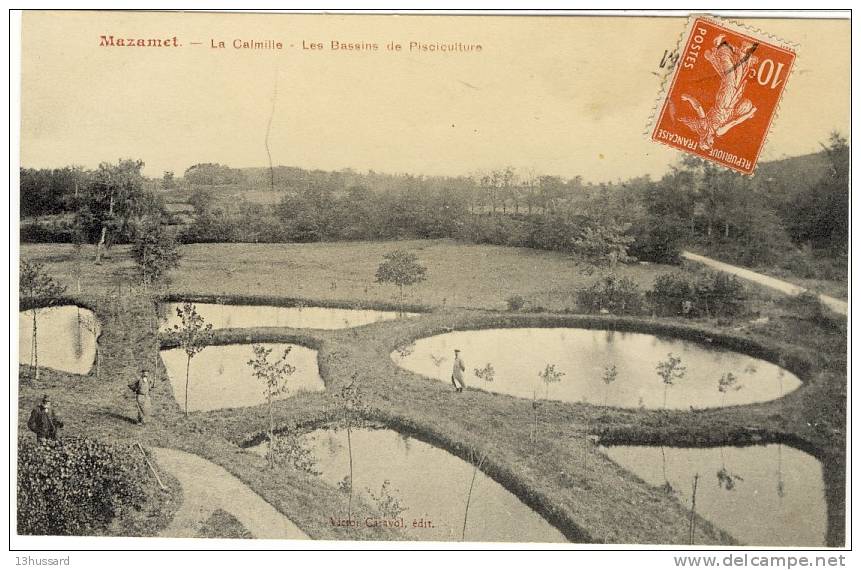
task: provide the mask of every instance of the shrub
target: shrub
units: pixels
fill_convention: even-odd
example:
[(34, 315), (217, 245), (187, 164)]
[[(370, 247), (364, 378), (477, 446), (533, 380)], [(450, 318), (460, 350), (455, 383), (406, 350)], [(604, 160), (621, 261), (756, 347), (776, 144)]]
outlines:
[(701, 275), (694, 284), (694, 294), (698, 303), (706, 315), (723, 316), (733, 316), (738, 314), (743, 310), (746, 300), (745, 288), (737, 277), (723, 273), (716, 273), (708, 272)]
[(789, 312), (802, 320), (809, 321), (822, 328), (834, 330), (845, 327), (845, 322), (841, 323), (841, 319), (834, 317), (820, 300), (816, 292), (804, 291), (797, 295), (788, 296), (781, 300), (781, 305)]
[(17, 530), (20, 535), (80, 535), (97, 534), (106, 529), (113, 519), (125, 509), (142, 509), (147, 497), (146, 488), (148, 475), (143, 457), (130, 446), (112, 445), (84, 438), (70, 438), (60, 441), (47, 441), (40, 443), (30, 440), (19, 440), (18, 449), (17, 511), (18, 515)]
[(151, 284), (163, 280), (168, 272), (178, 267), (181, 256), (177, 247), (177, 243), (172, 235), (167, 232), (166, 227), (160, 220), (150, 220), (140, 226), (134, 239), (130, 254), (137, 265), (141, 277), (144, 283)]
[[(693, 305), (694, 300), (693, 285), (689, 276), (679, 272), (660, 275), (656, 278), (652, 290), (645, 294), (656, 313), (662, 316), (669, 316), (682, 314), (686, 316), (694, 316)], [(686, 307), (686, 302), (691, 303)]]
[(637, 260), (628, 254), (628, 249), (635, 238), (625, 234), (629, 226), (608, 223), (585, 227), (572, 242), (572, 251), (591, 263), (598, 265), (607, 265), (614, 268), (617, 263), (630, 263)]
[(743, 310), (746, 300), (745, 288), (735, 276), (713, 272), (704, 272), (696, 276), (678, 272), (658, 276), (651, 291), (645, 295), (656, 313), (663, 316), (682, 315), (690, 317), (711, 316), (724, 317), (737, 315)]
[(814, 250), (808, 246), (804, 246), (797, 250), (793, 250), (789, 252), (779, 260), (779, 267), (795, 276), (808, 279), (841, 280), (845, 281), (847, 277), (847, 267), (848, 259), (844, 256), (833, 257), (828, 251)]
[(577, 291), (577, 298), (578, 306), (584, 311), (590, 313), (598, 313), (604, 311), (617, 315), (628, 314), (640, 314), (643, 309), (643, 297), (638, 285), (628, 278), (620, 278), (612, 273), (594, 282), (591, 286)]
[(69, 221), (63, 220), (49, 219), (51, 220), (37, 220), (20, 224), (20, 241), (26, 243), (70, 243), (74, 241), (75, 235), (75, 229)]
[(522, 309), (525, 305), (525, 299), (520, 295), (514, 295), (507, 298), (506, 301), (509, 311), (518, 311)]

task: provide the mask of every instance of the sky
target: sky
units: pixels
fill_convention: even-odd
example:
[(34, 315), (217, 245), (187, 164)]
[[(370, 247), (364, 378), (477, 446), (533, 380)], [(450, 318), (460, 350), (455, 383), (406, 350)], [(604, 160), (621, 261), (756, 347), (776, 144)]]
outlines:
[[(674, 50), (685, 27), (686, 18), (628, 17), (287, 15), (76, 12), (30, 12), (23, 16), (21, 103), (21, 165), (25, 167), (94, 166), (127, 157), (144, 160), (146, 175), (157, 177), (167, 170), (180, 174), (193, 163), (216, 162), (236, 167), (268, 166), (267, 137), (274, 165), (433, 175), (465, 175), (510, 166), (524, 172), (582, 177), (595, 183), (649, 174), (657, 178), (679, 159), (679, 153), (650, 141), (646, 134), (662, 83), (659, 65), (665, 50)], [(848, 136), (850, 95), (850, 26), (848, 20), (770, 19), (744, 22), (797, 45), (797, 64), (759, 161), (816, 152), (834, 129)], [(177, 38), (182, 47), (136, 48), (99, 46), (100, 36)], [(449, 53), (409, 51), (409, 42), (481, 44), (482, 51)], [(282, 42), (282, 50), (232, 48), (233, 40)], [(331, 42), (377, 43), (378, 51), (331, 50)], [(385, 49), (389, 41), (402, 44), (400, 53)], [(324, 50), (302, 49), (321, 42)]]

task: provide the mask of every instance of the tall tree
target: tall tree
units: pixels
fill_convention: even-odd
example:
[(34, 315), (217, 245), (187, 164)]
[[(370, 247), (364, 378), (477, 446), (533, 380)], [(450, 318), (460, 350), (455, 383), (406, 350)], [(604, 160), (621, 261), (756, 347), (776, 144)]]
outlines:
[(144, 180), (141, 171), (144, 165), (143, 161), (127, 159), (114, 164), (103, 162), (93, 174), (90, 184), (82, 198), (77, 214), (77, 223), (97, 245), (95, 262), (100, 264), (104, 249), (109, 247), (118, 239), (131, 237), (132, 220), (148, 206), (143, 187)]
[(163, 174), (161, 185), (163, 189), (172, 189), (176, 187), (175, 175), (173, 171), (164, 171)]

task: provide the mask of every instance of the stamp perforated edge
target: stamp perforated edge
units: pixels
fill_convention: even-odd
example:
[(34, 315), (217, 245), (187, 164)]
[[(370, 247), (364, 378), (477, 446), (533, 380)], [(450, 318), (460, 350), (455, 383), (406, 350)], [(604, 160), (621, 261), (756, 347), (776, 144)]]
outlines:
[[(798, 66), (800, 58), (799, 53), (800, 45), (733, 19), (722, 18), (716, 15), (707, 13), (690, 13), (688, 18), (677, 40), (676, 45), (677, 52), (681, 55), (686, 41), (692, 31), (694, 22), (698, 19), (702, 19), (719, 26), (727, 28), (763, 41), (776, 47), (793, 52), (794, 59), (793, 64), (790, 68), (784, 87), (777, 100), (768, 126), (753, 161), (754, 167), (750, 173), (745, 173), (715, 161), (709, 161), (721, 168), (746, 175), (754, 175), (757, 167), (759, 158), (779, 116), (782, 99), (790, 88), (790, 81)], [(678, 61), (673, 67), (665, 72), (662, 78), (658, 95), (652, 108), (643, 135), (650, 142), (654, 144), (660, 144), (679, 153), (688, 154), (669, 144), (652, 138), (656, 126), (658, 122), (667, 98), (677, 75), (679, 67)]]

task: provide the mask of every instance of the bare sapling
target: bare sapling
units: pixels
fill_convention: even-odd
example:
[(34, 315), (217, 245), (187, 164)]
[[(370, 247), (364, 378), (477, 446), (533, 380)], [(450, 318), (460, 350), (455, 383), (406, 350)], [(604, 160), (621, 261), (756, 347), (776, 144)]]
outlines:
[(335, 428), (345, 430), (347, 436), (349, 467), (348, 475), (338, 485), (341, 490), (348, 494), (347, 517), (352, 518), (352, 510), (354, 483), (354, 467), (352, 441), (352, 430), (363, 425), (367, 415), (367, 408), (361, 388), (358, 382), (358, 373), (353, 373), (349, 382), (343, 386), (335, 393), (333, 414)]
[(30, 366), (33, 373), (34, 380), (39, 381), (40, 371), (38, 357), (38, 324), (39, 304), (43, 307), (56, 305), (67, 288), (58, 283), (46, 272), (43, 264), (22, 259), (20, 263), (19, 276), (19, 291), (20, 301), (29, 306), (32, 318), (32, 324)]
[(408, 510), (397, 495), (399, 490), (392, 487), (389, 479), (385, 479), (382, 484), (378, 495), (370, 488), (366, 488), (367, 493), (374, 505), (376, 505), (376, 509), (380, 516), (387, 519), (396, 519), (404, 512)]
[(275, 399), (288, 392), (288, 378), (297, 370), (287, 360), (292, 346), (285, 349), (282, 356), (276, 360), (270, 362), (270, 356), (273, 351), (262, 345), (252, 344), (253, 358), (246, 362), (252, 369), (252, 375), (264, 384), (264, 394), (266, 398), (268, 413), (268, 439), (269, 443), (267, 457), (270, 468), (274, 467), (276, 463), (274, 404)]
[(696, 511), (696, 504), (697, 488), (699, 476), (697, 472), (694, 476), (692, 488), (692, 497), (690, 521), (689, 532), (689, 544), (693, 546), (695, 537)]
[(543, 371), (539, 372), (539, 376), (545, 387), (545, 399), (549, 399), (549, 392), (551, 384), (560, 383), (565, 375), (564, 372), (556, 370), (555, 364), (547, 364)]
[(723, 375), (718, 381), (718, 391), (722, 394), (721, 406), (726, 406), (726, 394), (731, 391), (737, 392), (743, 388), (738, 379), (733, 373), (730, 372)]
[(673, 355), (672, 353), (668, 353), (667, 361), (659, 361), (656, 367), (656, 371), (662, 382), (664, 387), (663, 398), (663, 408), (667, 409), (667, 404), (668, 388), (675, 384), (675, 382), (684, 378), (686, 373), (686, 367), (681, 365), (681, 358)]
[(465, 537), (468, 521), (468, 517), (471, 500), (471, 496), (474, 488), (478, 471), (482, 469), (487, 457), (485, 453), (475, 449), (469, 451), (469, 457), (470, 461), (473, 466), (473, 471), (467, 496), (466, 501), (462, 531), (461, 541), (465, 541)]
[(187, 357), (185, 385), (184, 412), (187, 417), (189, 412), (189, 400), (188, 396), (190, 373), (190, 366), (192, 359), (210, 343), (213, 337), (212, 324), (206, 323), (203, 317), (197, 313), (195, 305), (189, 302), (184, 302), (182, 307), (176, 309), (177, 315), (181, 320), (181, 324), (174, 325), (173, 329), (168, 334), (169, 338), (185, 351)]
[(491, 363), (487, 363), (484, 368), (474, 368), (474, 375), (481, 380), (487, 383), (492, 383), (495, 378), (495, 372), (496, 372)]
[(602, 380), (605, 385), (605, 395), (604, 404), (606, 407), (608, 403), (609, 391), (611, 384), (617, 380), (618, 376), (618, 371), (616, 365), (612, 365), (605, 368), (602, 378)]

